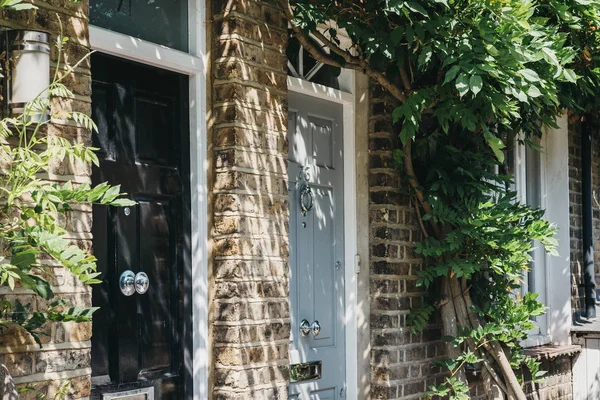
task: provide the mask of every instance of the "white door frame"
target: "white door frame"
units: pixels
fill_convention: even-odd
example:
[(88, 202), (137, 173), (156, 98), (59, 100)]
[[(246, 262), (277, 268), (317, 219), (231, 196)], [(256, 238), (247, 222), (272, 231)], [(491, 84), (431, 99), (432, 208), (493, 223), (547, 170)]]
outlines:
[(102, 28), (90, 25), (90, 41), (92, 49), (108, 54), (186, 75), (189, 77), (190, 158), (191, 222), (192, 322), (193, 360), (184, 360), (185, 367), (192, 371), (193, 383), (193, 400), (208, 399), (208, 242), (207, 171), (206, 76), (207, 63), (206, 54), (206, 13), (205, 0), (189, 0), (188, 24), (189, 28), (189, 53), (186, 53)]
[(358, 400), (358, 337), (357, 314), (358, 300), (357, 296), (358, 290), (358, 284), (357, 275), (358, 271), (357, 244), (356, 181), (355, 138), (355, 123), (354, 119), (355, 107), (355, 96), (351, 93), (346, 92), (310, 82), (295, 77), (287, 76), (287, 82), (288, 90), (297, 93), (343, 105), (343, 124), (344, 210), (345, 286), (345, 332), (346, 398), (350, 400)]

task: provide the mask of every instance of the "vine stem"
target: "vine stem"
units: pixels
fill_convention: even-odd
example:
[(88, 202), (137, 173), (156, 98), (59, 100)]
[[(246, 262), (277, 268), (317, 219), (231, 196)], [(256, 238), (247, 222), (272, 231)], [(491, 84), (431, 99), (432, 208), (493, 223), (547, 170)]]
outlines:
[(411, 203), (412, 203), (418, 218), (417, 217), (419, 224), (420, 228), (425, 238), (426, 238), (430, 237), (428, 233), (425, 228), (420, 211), (418, 202), (412, 197), (411, 199)]
[[(412, 140), (410, 140), (403, 146), (404, 160), (404, 166), (409, 183), (415, 192), (415, 195), (422, 207), (425, 213), (428, 214), (433, 210), (430, 204), (425, 199), (422, 188), (415, 174), (412, 158)], [(429, 220), (436, 237), (440, 240), (442, 237), (442, 232), (440, 226), (432, 220)]]

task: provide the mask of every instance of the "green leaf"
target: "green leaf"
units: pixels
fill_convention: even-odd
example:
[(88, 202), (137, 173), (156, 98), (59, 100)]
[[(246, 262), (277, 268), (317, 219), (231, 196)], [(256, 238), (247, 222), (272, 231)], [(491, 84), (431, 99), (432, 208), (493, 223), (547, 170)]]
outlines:
[(417, 2), (412, 1), (408, 1), (404, 3), (405, 7), (414, 12), (417, 12), (421, 14), (426, 17), (428, 17), (428, 13), (427, 12), (423, 7), (422, 5)]
[(36, 258), (39, 251), (33, 250), (27, 250), (14, 254), (11, 260), (11, 264), (21, 269), (27, 270), (36, 262)]
[(502, 140), (495, 136), (487, 130), (483, 132), (487, 143), (500, 163), (503, 163), (505, 156), (502, 150), (507, 147), (502, 141)]
[(470, 89), (473, 93), (476, 96), (481, 90), (483, 86), (483, 81), (480, 75), (472, 75), (470, 79), (469, 85)]
[(536, 98), (542, 96), (542, 95), (541, 91), (535, 86), (533, 85), (532, 84), (528, 90), (527, 94), (529, 97)]
[(469, 91), (469, 78), (463, 73), (461, 73), (456, 81), (456, 82), (455, 86), (459, 93), (459, 96), (462, 97)]
[(25, 278), (25, 276), (20, 280), (24, 288), (30, 289), (36, 292), (42, 298), (47, 300), (53, 298), (54, 294), (48, 281), (41, 277), (33, 274), (28, 274)]
[(137, 202), (126, 198), (118, 198), (109, 203), (109, 205), (117, 207), (129, 207), (137, 205)]
[(577, 82), (577, 76), (575, 72), (571, 69), (564, 69), (563, 74), (564, 77), (568, 82), (575, 83)]
[(402, 26), (399, 26), (393, 30), (390, 36), (394, 45), (398, 45), (402, 40), (404, 36), (404, 31)]
[(431, 60), (433, 53), (433, 49), (428, 46), (423, 49), (423, 50), (419, 56), (418, 60), (419, 62), (419, 67), (422, 67), (428, 64)]
[(500, 54), (496, 47), (495, 46), (491, 44), (487, 44), (485, 47), (489, 54), (495, 57), (496, 57)]
[(520, 75), (524, 77), (527, 80), (531, 82), (538, 82), (540, 79), (538, 73), (530, 69), (522, 69), (518, 71)]
[(445, 84), (455, 79), (455, 78), (460, 71), (461, 69), (461, 67), (457, 65), (452, 66), (454, 67), (449, 68), (451, 69), (446, 73), (445, 78), (443, 84)]

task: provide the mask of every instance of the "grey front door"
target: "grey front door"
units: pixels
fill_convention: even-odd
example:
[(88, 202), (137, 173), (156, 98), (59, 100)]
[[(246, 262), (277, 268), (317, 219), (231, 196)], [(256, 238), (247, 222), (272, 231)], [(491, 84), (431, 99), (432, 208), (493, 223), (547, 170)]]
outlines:
[(342, 140), (343, 114), (342, 105), (290, 92), (288, 125), (289, 152), (290, 238), (290, 274), (291, 322), (292, 331), (290, 359), (291, 369), (290, 399), (306, 400), (311, 399), (339, 399), (344, 397), (345, 379), (344, 269), (344, 230), (343, 167)]

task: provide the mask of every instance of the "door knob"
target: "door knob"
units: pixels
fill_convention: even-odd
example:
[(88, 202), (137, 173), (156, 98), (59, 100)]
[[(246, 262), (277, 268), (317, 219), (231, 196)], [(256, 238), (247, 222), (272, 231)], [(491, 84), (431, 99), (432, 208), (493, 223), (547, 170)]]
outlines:
[(142, 294), (146, 293), (149, 287), (149, 279), (147, 273), (141, 272), (135, 274), (130, 270), (125, 270), (121, 275), (119, 281), (119, 286), (122, 294), (126, 296), (130, 296), (137, 292), (138, 294)]
[(121, 275), (119, 281), (119, 285), (121, 293), (126, 296), (131, 296), (136, 292), (135, 283), (135, 274), (129, 270), (125, 270)]
[(320, 324), (319, 322), (315, 320), (311, 325), (310, 327), (312, 331), (314, 337), (316, 337), (319, 335), (321, 328)]
[(143, 272), (140, 272), (135, 275), (135, 291), (139, 294), (145, 294), (147, 291), (149, 287), (149, 279), (147, 274)]
[(318, 321), (314, 321), (311, 325), (308, 320), (304, 319), (303, 319), (300, 324), (300, 332), (302, 336), (302, 337), (306, 337), (312, 332), (314, 337), (318, 336), (320, 332), (321, 328), (320, 324)]

